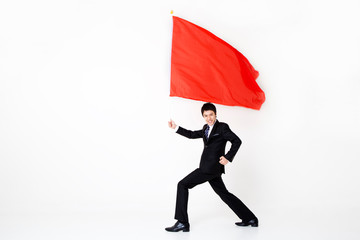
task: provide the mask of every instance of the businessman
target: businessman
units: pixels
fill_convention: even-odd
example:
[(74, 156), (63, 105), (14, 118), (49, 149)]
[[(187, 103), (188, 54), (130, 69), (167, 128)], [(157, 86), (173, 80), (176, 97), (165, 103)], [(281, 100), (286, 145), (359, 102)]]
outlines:
[[(175, 213), (175, 219), (178, 221), (171, 227), (164, 228), (166, 231), (173, 232), (181, 231), (186, 232), (190, 231), (190, 225), (187, 211), (189, 190), (199, 184), (208, 182), (216, 193), (232, 210), (242, 221), (234, 223), (239, 226), (247, 226), (258, 227), (258, 219), (245, 205), (241, 200), (227, 190), (220, 175), (226, 172), (224, 167), (227, 163), (232, 161), (241, 144), (241, 140), (231, 131), (228, 125), (217, 120), (216, 107), (211, 103), (205, 103), (200, 110), (206, 123), (201, 130), (195, 131), (187, 130), (177, 125), (171, 119), (168, 123), (169, 127), (175, 130), (179, 134), (191, 139), (202, 138), (204, 143), (204, 147), (200, 162), (200, 166), (180, 181), (177, 186), (177, 193)], [(229, 151), (225, 154), (225, 147), (228, 140), (232, 143)]]

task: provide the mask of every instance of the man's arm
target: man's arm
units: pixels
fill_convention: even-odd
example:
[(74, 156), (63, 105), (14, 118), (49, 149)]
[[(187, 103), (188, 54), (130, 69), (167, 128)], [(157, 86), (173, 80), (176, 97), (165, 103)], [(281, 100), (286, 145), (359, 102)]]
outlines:
[(240, 146), (242, 142), (238, 136), (230, 130), (229, 126), (226, 124), (224, 124), (223, 133), (222, 132), (224, 139), (225, 139), (231, 142), (231, 147), (224, 157), (229, 161), (232, 162), (232, 161)]
[(191, 139), (202, 138), (203, 136), (202, 130), (195, 131), (191, 131), (183, 128), (179, 126), (177, 126), (173, 120), (170, 120), (168, 123), (169, 127), (173, 129), (177, 129), (176, 132), (177, 133), (181, 135)]
[(179, 128), (176, 133), (177, 133), (188, 138), (192, 139), (201, 138), (203, 137), (202, 130), (192, 131), (185, 129), (179, 126)]

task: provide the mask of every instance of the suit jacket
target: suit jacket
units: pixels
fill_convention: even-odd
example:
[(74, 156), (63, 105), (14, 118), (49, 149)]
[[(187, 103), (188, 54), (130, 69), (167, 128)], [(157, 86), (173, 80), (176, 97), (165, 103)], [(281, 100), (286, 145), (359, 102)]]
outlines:
[[(220, 122), (217, 119), (212, 130), (208, 139), (208, 141), (205, 136), (205, 131), (207, 124), (203, 126), (202, 130), (193, 131), (187, 130), (181, 127), (176, 132), (181, 135), (191, 139), (202, 138), (204, 143), (204, 148), (201, 156), (200, 165), (200, 169), (205, 173), (214, 174), (218, 174), (225, 173), (225, 169), (223, 165), (219, 163), (221, 155), (231, 162), (232, 161), (240, 146), (242, 142), (239, 137), (230, 130), (228, 124)], [(227, 141), (231, 141), (231, 147), (229, 151), (225, 154), (225, 148)]]

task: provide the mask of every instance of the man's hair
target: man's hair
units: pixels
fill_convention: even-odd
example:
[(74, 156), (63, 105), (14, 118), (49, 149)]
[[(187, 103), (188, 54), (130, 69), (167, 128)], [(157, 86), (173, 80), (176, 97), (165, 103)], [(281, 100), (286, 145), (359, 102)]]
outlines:
[(202, 116), (204, 112), (205, 111), (212, 110), (215, 114), (216, 116), (216, 109), (215, 105), (209, 102), (207, 103), (206, 103), (202, 106), (201, 110)]

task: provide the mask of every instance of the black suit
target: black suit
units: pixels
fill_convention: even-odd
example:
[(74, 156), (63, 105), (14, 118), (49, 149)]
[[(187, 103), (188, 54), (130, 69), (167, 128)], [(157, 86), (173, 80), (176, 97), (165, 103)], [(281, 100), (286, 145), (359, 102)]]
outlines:
[[(235, 196), (227, 190), (222, 180), (221, 175), (224, 171), (224, 165), (219, 163), (221, 156), (224, 156), (227, 160), (232, 161), (241, 144), (241, 140), (232, 132), (227, 124), (216, 121), (212, 129), (208, 140), (205, 135), (206, 123), (202, 130), (194, 131), (190, 131), (180, 127), (177, 131), (178, 134), (192, 139), (199, 138), (203, 138), (204, 144), (204, 149), (201, 158), (200, 167), (192, 172), (178, 183), (177, 192), (177, 197), (175, 215), (175, 219), (176, 219), (182, 222), (188, 222), (187, 206), (188, 204), (188, 189), (190, 189), (201, 183), (208, 181), (213, 189), (220, 197), (234, 212), (240, 219), (247, 221), (255, 218), (255, 215)], [(229, 151), (225, 155), (225, 148), (227, 141), (230, 141), (232, 145)]]
[[(217, 174), (218, 173), (224, 173), (224, 165), (219, 163), (220, 157), (223, 156), (231, 162), (238, 150), (241, 144), (241, 140), (230, 130), (229, 126), (225, 123), (220, 122), (216, 121), (210, 134), (208, 141), (205, 135), (205, 130), (208, 124), (205, 124), (202, 130), (194, 131), (190, 131), (185, 129), (181, 127), (176, 132), (181, 135), (192, 139), (199, 138), (203, 138), (204, 146), (203, 152), (201, 158), (200, 165), (200, 169), (205, 173)], [(231, 148), (225, 156), (225, 147), (228, 140), (232, 143)]]

